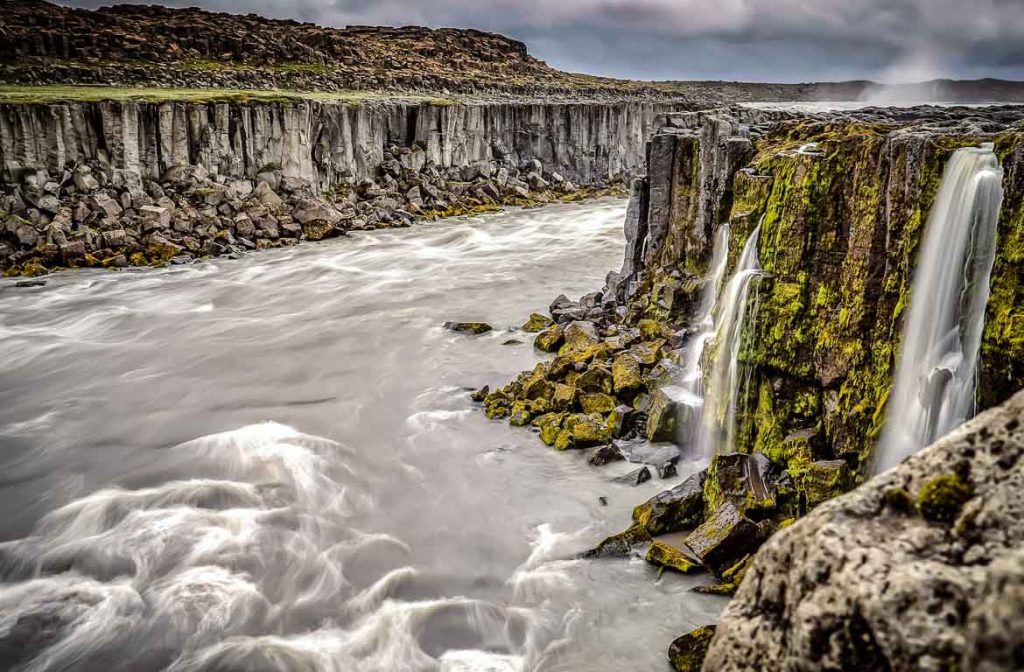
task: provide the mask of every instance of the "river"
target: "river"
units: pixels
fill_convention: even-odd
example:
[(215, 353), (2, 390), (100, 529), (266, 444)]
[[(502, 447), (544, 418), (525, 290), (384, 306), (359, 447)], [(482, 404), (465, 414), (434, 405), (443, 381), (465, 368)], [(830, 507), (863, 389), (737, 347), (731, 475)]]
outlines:
[[(621, 263), (624, 200), (604, 200), (424, 224), (187, 266), (116, 273), (89, 271), (56, 273), (40, 288), (15, 288), (13, 279), (0, 281), (0, 566), (0, 666), (29, 670), (223, 670), (454, 671), (667, 669), (665, 650), (675, 636), (717, 618), (724, 600), (689, 592), (702, 578), (662, 575), (640, 560), (577, 561), (573, 555), (628, 525), (631, 506), (677, 481), (655, 481), (633, 488), (608, 481), (628, 466), (588, 467), (583, 452), (556, 453), (527, 431), (489, 420), (469, 400), (466, 388), (502, 383), (538, 361), (527, 334), (507, 331), (561, 292), (575, 298), (602, 285), (604, 274)], [(440, 327), (448, 319), (486, 321), (500, 328), (481, 337), (456, 334)]]

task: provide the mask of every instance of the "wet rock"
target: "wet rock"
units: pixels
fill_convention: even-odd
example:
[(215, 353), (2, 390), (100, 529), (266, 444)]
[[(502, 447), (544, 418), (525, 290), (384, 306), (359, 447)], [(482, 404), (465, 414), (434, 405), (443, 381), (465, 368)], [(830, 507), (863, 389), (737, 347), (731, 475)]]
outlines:
[(554, 324), (553, 320), (545, 316), (538, 313), (532, 313), (527, 321), (522, 326), (522, 330), (529, 333), (535, 333), (540, 332), (550, 327)]
[(573, 386), (560, 383), (555, 383), (551, 399), (553, 407), (557, 410), (564, 411), (574, 410), (576, 406), (579, 395), (579, 390)]
[(634, 470), (623, 475), (613, 478), (612, 481), (623, 485), (635, 486), (651, 480), (651, 474), (649, 468), (645, 466)]
[(585, 447), (607, 442), (611, 439), (610, 432), (605, 425), (604, 418), (598, 414), (591, 414), (575, 413), (566, 418), (563, 427), (568, 431), (574, 447)]
[(611, 536), (601, 541), (596, 547), (581, 554), (581, 558), (595, 558), (622, 557), (630, 555), (634, 547), (643, 545), (651, 542), (651, 537), (642, 526), (635, 525), (622, 532)]
[(718, 574), (729, 568), (746, 555), (756, 550), (761, 541), (758, 526), (747, 518), (731, 503), (725, 503), (707, 517), (703, 523), (687, 536), (685, 543), (703, 565)]
[(471, 395), (471, 399), (476, 402), (483, 402), (486, 398), (490, 392), (489, 385), (485, 385), (478, 390), (474, 391)]
[(697, 572), (702, 569), (701, 564), (682, 550), (662, 541), (655, 540), (649, 548), (645, 558), (647, 562), (661, 568), (671, 569), (684, 574)]
[(538, 333), (534, 341), (534, 347), (545, 352), (554, 352), (558, 350), (563, 341), (563, 327), (556, 324)]
[(776, 499), (772, 465), (762, 454), (750, 455), (735, 453), (716, 455), (709, 466), (707, 478), (705, 482), (705, 499), (710, 509), (715, 509), (728, 502), (742, 512), (761, 510), (769, 510), (775, 507)]
[[(806, 508), (810, 509), (825, 501), (845, 492), (853, 487), (855, 480), (855, 475), (850, 471), (849, 466), (844, 460), (825, 460), (810, 463), (797, 479), (799, 489), (805, 496)], [(767, 492), (762, 494), (769, 497), (771, 493)], [(761, 465), (763, 471), (765, 465)]]
[(607, 444), (596, 448), (588, 455), (588, 463), (592, 466), (603, 466), (612, 462), (625, 460), (623, 456), (613, 444)]
[(634, 508), (632, 515), (634, 523), (641, 525), (653, 536), (693, 529), (703, 521), (703, 490), (706, 473), (702, 471), (691, 476), (681, 483), (668, 490), (662, 492)]
[(708, 650), (716, 631), (716, 625), (707, 625), (695, 629), (673, 641), (669, 649), (668, 656), (670, 665), (675, 672), (701, 672)]
[(648, 419), (645, 434), (650, 441), (671, 441), (675, 439), (680, 414), (686, 407), (680, 405), (670, 396), (672, 389), (658, 388), (651, 393), (649, 406), (647, 411)]
[(493, 327), (487, 323), (479, 322), (463, 322), (447, 321), (442, 325), (445, 329), (461, 333), (480, 334), (491, 331)]

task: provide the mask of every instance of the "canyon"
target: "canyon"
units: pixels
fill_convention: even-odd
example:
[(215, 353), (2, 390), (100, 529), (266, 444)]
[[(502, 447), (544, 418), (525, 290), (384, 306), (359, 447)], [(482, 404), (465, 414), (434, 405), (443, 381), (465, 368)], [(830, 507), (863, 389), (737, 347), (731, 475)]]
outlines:
[[(635, 82), (561, 72), (533, 57), (522, 42), (477, 30), (324, 26), (186, 9), (124, 5), (92, 11), (28, 0), (0, 7), (0, 272), (0, 329), (9, 348), (0, 385), (0, 500), (8, 511), (0, 532), (0, 660), (6, 670), (111, 669), (604, 670), (1015, 670), (1024, 665), (1020, 431), (1024, 400), (1024, 110), (1024, 84), (989, 80), (882, 87), (866, 81), (810, 84)], [(869, 106), (865, 100), (903, 96), (941, 104)]]

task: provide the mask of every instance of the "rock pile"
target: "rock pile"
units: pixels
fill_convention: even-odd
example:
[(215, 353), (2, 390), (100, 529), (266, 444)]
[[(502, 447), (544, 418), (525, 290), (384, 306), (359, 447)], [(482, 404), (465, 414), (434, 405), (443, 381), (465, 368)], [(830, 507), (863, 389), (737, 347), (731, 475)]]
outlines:
[(386, 152), (377, 179), (350, 180), (318, 195), (304, 180), (288, 177), (275, 165), (264, 166), (252, 179), (232, 179), (210, 173), (199, 164), (170, 167), (158, 180), (141, 179), (98, 160), (71, 166), (56, 176), (41, 170), (24, 170), (18, 184), (0, 190), (0, 267), (6, 275), (38, 275), (60, 267), (119, 267), (188, 262), (198, 258), (294, 244), (300, 240), (318, 240), (355, 231), (408, 225), (418, 219), (460, 215), (497, 210), (501, 204), (526, 205), (616, 193), (617, 189), (601, 184), (583, 190), (557, 173), (545, 171), (539, 161), (529, 160), (511, 166), (501, 160), (468, 168), (439, 169), (407, 147), (392, 147)]

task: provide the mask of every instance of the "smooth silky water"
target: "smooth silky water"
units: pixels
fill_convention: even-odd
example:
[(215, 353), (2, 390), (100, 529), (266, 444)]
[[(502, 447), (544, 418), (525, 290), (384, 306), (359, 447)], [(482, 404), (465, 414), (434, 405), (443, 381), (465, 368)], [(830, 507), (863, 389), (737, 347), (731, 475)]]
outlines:
[[(487, 419), (468, 399), (467, 388), (503, 382), (537, 362), (528, 335), (505, 332), (562, 291), (573, 297), (594, 289), (621, 259), (624, 201), (610, 200), (427, 224), (182, 267), (119, 273), (88, 271), (56, 274), (41, 288), (15, 288), (13, 280), (0, 281), (0, 540), (0, 661), (24, 670), (663, 670), (669, 641), (694, 626), (716, 620), (724, 600), (689, 592), (702, 579), (664, 575), (638, 560), (579, 561), (573, 555), (627, 525), (632, 505), (678, 481), (654, 481), (635, 488), (607, 482), (629, 465), (589, 468), (583, 452), (555, 453), (528, 431)], [(477, 338), (443, 330), (442, 321), (482, 319), (500, 328)]]

